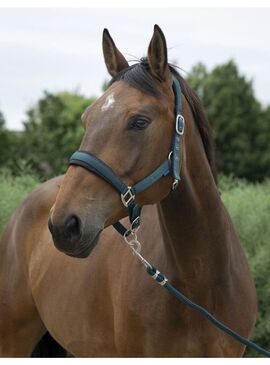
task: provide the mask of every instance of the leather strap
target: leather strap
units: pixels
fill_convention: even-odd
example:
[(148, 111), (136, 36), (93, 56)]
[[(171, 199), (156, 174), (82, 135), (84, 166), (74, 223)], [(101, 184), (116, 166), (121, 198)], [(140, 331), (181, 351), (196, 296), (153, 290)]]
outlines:
[(101, 177), (109, 183), (115, 187), (115, 189), (121, 193), (125, 193), (128, 188), (118, 177), (111, 168), (98, 158), (94, 155), (86, 151), (78, 151), (74, 152), (69, 161), (69, 165), (78, 165), (85, 168), (89, 171)]
[(181, 144), (180, 146), (181, 138), (182, 134), (183, 136), (184, 128), (184, 119), (181, 113), (182, 113), (182, 98), (180, 86), (178, 81), (173, 75), (173, 89), (175, 97), (175, 112), (176, 116), (175, 127), (175, 131), (172, 144), (172, 169), (175, 181), (177, 181), (177, 182), (181, 180), (180, 175), (179, 167), (180, 161), (180, 152)]

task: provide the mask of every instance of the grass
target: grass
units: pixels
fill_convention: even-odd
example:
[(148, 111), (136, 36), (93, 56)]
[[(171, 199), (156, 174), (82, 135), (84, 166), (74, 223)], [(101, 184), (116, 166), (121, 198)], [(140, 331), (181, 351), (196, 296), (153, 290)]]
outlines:
[(3, 229), (5, 224), (8, 220), (17, 206), (27, 195), (31, 191), (39, 184), (39, 179), (32, 174), (14, 176), (7, 170), (3, 168), (0, 172), (0, 234)]

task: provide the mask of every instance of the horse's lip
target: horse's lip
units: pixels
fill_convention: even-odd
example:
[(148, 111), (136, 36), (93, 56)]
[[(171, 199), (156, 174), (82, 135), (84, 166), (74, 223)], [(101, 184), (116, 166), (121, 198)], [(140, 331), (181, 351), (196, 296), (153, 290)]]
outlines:
[[(78, 258), (87, 258), (96, 246), (99, 240), (99, 237), (102, 231), (103, 230), (99, 230), (96, 235), (87, 245), (82, 248), (78, 248), (78, 249), (72, 252), (69, 252), (65, 250), (60, 250), (63, 252), (67, 255), (71, 257)], [(79, 244), (78, 245), (79, 247)]]

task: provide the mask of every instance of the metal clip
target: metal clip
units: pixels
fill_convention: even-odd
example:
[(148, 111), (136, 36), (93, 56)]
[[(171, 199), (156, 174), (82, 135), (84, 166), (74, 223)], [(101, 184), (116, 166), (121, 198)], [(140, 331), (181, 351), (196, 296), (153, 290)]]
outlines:
[(135, 200), (135, 195), (132, 191), (132, 187), (128, 186), (127, 188), (128, 188), (126, 192), (123, 194), (121, 194), (121, 198), (122, 202), (125, 207), (128, 207), (130, 203), (131, 202)]
[(176, 131), (178, 135), (182, 136), (184, 134), (185, 124), (185, 120), (183, 116), (184, 115), (178, 114), (177, 113), (176, 122)]
[[(125, 234), (124, 237), (125, 241), (132, 249), (134, 253), (139, 253), (141, 250), (141, 245), (139, 241), (138, 240), (136, 231), (135, 231), (131, 229), (131, 231), (130, 229), (131, 234), (130, 236)], [(130, 238), (130, 239), (128, 238), (129, 236)]]
[(139, 258), (143, 265), (147, 268), (152, 268), (152, 265), (140, 254), (141, 248), (141, 244), (138, 239), (137, 236), (137, 231), (139, 227), (135, 228), (137, 229), (132, 229), (132, 228), (126, 231), (124, 235), (124, 239), (125, 241), (132, 250), (134, 255), (135, 255)]

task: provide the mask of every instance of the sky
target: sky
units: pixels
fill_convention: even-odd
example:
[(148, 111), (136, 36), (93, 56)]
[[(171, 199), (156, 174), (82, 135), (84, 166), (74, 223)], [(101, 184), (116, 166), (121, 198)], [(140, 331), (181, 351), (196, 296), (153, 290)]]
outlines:
[(58, 92), (63, 90), (78, 91), (86, 96), (100, 96), (102, 83), (109, 78), (103, 60), (101, 39), (103, 28), (108, 28), (117, 46), (128, 60), (145, 56), (155, 23), (161, 27), (167, 39), (169, 61), (176, 61), (185, 72), (189, 72), (196, 63), (202, 62), (210, 69), (231, 59), (235, 60), (240, 70), (253, 84), (256, 97), (265, 105), (270, 104), (270, 19), (270, 8), (203, 8), (136, 8), (83, 8), (21, 9), (17, 8), (9, 9), (0, 8), (0, 110), (4, 113), (8, 129), (17, 130), (24, 128), (22, 123), (26, 118), (25, 112), (41, 98), (45, 90), (52, 92)]

